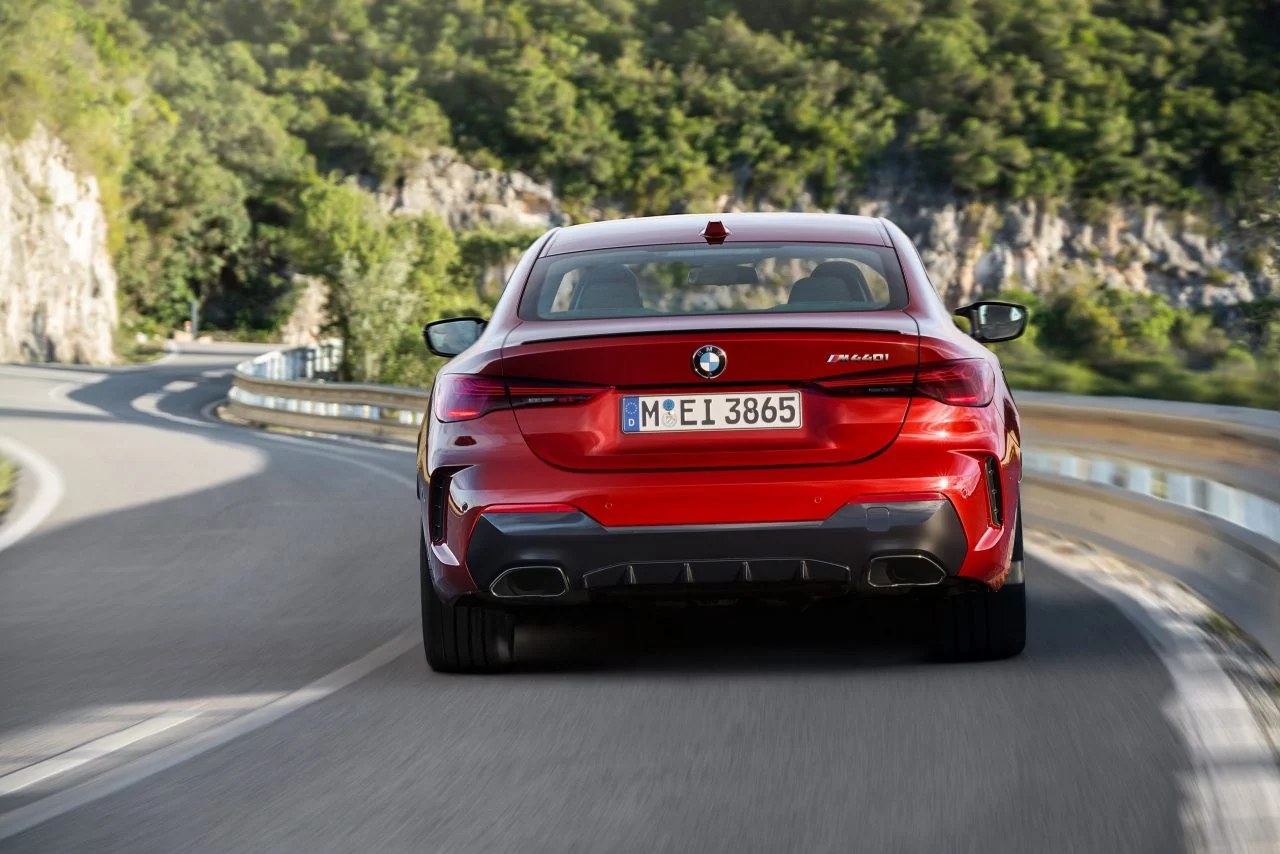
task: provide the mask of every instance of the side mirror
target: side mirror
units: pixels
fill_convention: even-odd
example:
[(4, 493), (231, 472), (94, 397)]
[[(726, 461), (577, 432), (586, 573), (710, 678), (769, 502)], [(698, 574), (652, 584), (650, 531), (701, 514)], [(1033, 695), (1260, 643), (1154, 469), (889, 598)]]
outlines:
[(1029, 313), (1026, 307), (1018, 304), (995, 301), (980, 301), (957, 309), (955, 313), (968, 319), (970, 327), (970, 335), (979, 342), (986, 343), (1014, 340), (1024, 334), (1028, 321)]
[(470, 347), (480, 336), (487, 324), (485, 320), (474, 317), (443, 319), (423, 326), (423, 338), (430, 352), (440, 357), (455, 357)]

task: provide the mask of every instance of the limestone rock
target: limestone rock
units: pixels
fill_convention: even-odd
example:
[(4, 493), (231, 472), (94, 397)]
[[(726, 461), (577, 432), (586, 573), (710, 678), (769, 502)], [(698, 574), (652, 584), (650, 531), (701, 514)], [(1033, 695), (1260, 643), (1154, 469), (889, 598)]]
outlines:
[(107, 245), (107, 226), (95, 178), (79, 175), (72, 167), (70, 152), (63, 143), (38, 126), (28, 139), (17, 143), (0, 139), (0, 361), (51, 361), (108, 364), (113, 361), (113, 334), (119, 318), (116, 297), (117, 281)]
[(305, 276), (296, 276), (294, 284), (298, 291), (297, 301), (290, 316), (280, 329), (280, 342), (291, 347), (315, 345), (319, 343), (324, 326), (329, 322), (327, 311), (328, 288), (323, 281), (317, 278)]
[(1086, 272), (1109, 286), (1162, 295), (1177, 305), (1200, 306), (1237, 304), (1280, 293), (1280, 272), (1273, 258), (1247, 274), (1241, 260), (1245, 248), (1224, 217), (1178, 215), (1155, 206), (1136, 208), (1111, 207), (1101, 222), (1087, 221), (1067, 207), (1051, 210), (1036, 201), (1009, 202), (997, 205), (972, 203), (946, 192), (894, 186), (884, 180), (843, 200), (834, 210), (891, 218), (916, 242), (936, 290), (953, 306), (978, 298), (981, 294), (1013, 288), (1040, 290), (1056, 276)]
[(444, 149), (423, 158), (405, 178), (392, 187), (368, 181), (363, 182), (375, 195), (384, 209), (391, 212), (417, 215), (426, 212), (438, 216), (455, 230), (467, 230), (486, 225), (506, 225), (545, 229), (564, 222), (558, 199), (551, 185), (542, 183), (521, 172), (477, 168), (467, 163), (451, 150)]

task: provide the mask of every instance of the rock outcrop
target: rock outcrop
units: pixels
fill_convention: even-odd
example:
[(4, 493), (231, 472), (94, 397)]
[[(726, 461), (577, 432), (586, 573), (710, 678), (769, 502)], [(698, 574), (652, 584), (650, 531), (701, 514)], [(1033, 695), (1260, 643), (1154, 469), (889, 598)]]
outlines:
[(327, 310), (328, 289), (323, 280), (314, 277), (298, 275), (294, 280), (297, 298), (290, 316), (282, 326), (280, 332), (280, 342), (290, 347), (305, 346), (313, 346), (319, 343), (325, 326), (329, 321)]
[(551, 185), (539, 182), (522, 172), (477, 168), (468, 164), (451, 150), (443, 149), (425, 157), (401, 180), (394, 185), (380, 185), (366, 180), (362, 182), (377, 198), (383, 209), (394, 213), (417, 214), (428, 212), (438, 216), (454, 230), (463, 231), (486, 225), (532, 228), (547, 228), (565, 222), (558, 199)]
[[(1043, 290), (1056, 280), (1090, 277), (1112, 287), (1159, 294), (1178, 306), (1230, 305), (1280, 293), (1280, 267), (1275, 259), (1249, 251), (1227, 222), (1192, 214), (1175, 214), (1154, 206), (1139, 208), (1112, 207), (1091, 221), (1062, 206), (1053, 207), (1031, 200), (991, 204), (967, 201), (948, 194), (910, 189), (894, 191), (874, 190), (854, 195), (837, 208), (842, 212), (887, 217), (899, 225), (916, 243), (936, 289), (950, 305), (959, 305), (985, 294), (1010, 289)], [(741, 210), (745, 207), (721, 200), (724, 210)], [(802, 199), (795, 210), (814, 209)]]
[[(1280, 293), (1280, 261), (1245, 245), (1226, 218), (1173, 212), (1156, 207), (1113, 207), (1088, 219), (1069, 207), (1030, 200), (998, 203), (977, 202), (882, 176), (864, 189), (848, 194), (832, 211), (889, 217), (915, 240), (936, 288), (952, 306), (1009, 288), (1043, 290), (1056, 281), (1088, 278), (1113, 287), (1160, 295), (1179, 306), (1230, 305)], [(423, 159), (407, 178), (392, 187), (365, 182), (386, 210), (405, 214), (434, 213), (458, 231), (487, 225), (547, 228), (568, 222), (553, 187), (523, 173), (474, 168), (446, 149)], [(723, 212), (780, 209), (724, 196), (710, 207)], [(819, 210), (803, 194), (790, 210)], [(583, 207), (586, 217), (600, 216)]]
[(95, 179), (78, 174), (73, 168), (69, 149), (40, 126), (20, 144), (0, 140), (0, 361), (51, 361), (107, 364), (113, 360), (113, 337), (118, 318), (116, 295), (117, 282), (107, 245), (107, 225)]
[(1155, 207), (1136, 209), (1112, 208), (1097, 222), (1085, 221), (1066, 210), (1051, 210), (1032, 200), (995, 206), (872, 201), (859, 206), (858, 212), (882, 214), (897, 222), (916, 242), (937, 289), (950, 303), (964, 303), (982, 293), (1014, 287), (1038, 291), (1057, 277), (1085, 274), (1112, 287), (1162, 295), (1176, 306), (1232, 305), (1276, 292), (1280, 276), (1272, 263), (1258, 263), (1260, 269), (1246, 270), (1243, 248), (1221, 234), (1219, 224), (1188, 214), (1175, 217)]

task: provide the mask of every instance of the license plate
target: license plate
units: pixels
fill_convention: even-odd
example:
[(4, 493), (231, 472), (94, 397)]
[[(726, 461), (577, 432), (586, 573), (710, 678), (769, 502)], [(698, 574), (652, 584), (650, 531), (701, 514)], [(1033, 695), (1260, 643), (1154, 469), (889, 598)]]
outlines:
[(621, 428), (623, 433), (636, 433), (760, 429), (799, 429), (802, 425), (801, 396), (800, 392), (751, 392), (735, 394), (624, 396), (621, 400)]

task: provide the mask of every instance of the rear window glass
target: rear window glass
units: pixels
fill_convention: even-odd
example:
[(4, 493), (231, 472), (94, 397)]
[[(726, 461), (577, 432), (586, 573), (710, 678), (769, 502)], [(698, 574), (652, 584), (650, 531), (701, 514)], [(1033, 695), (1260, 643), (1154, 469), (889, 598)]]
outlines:
[(589, 251), (538, 260), (521, 300), (519, 315), (526, 319), (561, 320), (601, 318), (783, 312), (851, 312), (903, 308), (907, 303), (906, 288), (896, 254), (888, 247), (834, 244), (748, 244), (713, 246), (686, 244)]

